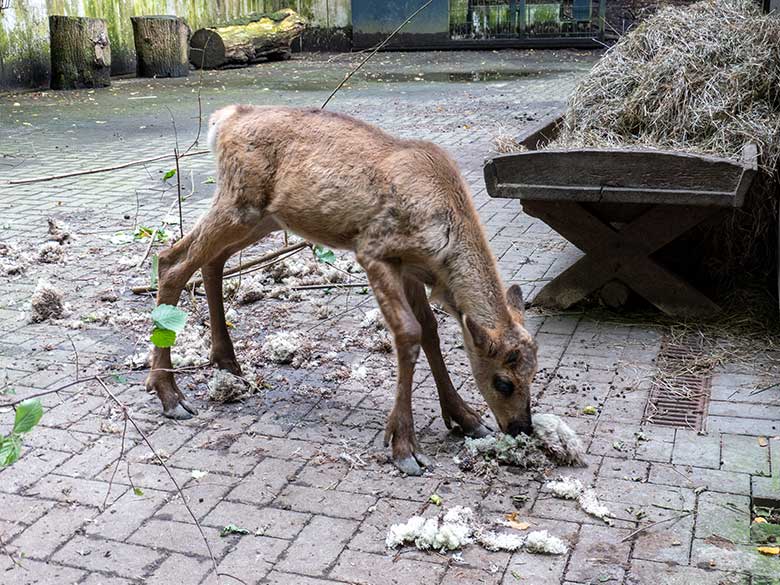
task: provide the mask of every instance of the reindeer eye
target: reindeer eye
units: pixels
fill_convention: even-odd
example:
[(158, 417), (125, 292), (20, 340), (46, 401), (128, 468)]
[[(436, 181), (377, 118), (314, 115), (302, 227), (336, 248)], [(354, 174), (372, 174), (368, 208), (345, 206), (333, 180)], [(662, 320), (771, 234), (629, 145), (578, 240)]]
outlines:
[(500, 393), (506, 396), (511, 395), (514, 391), (514, 387), (513, 383), (509, 380), (500, 376), (495, 376), (493, 380), (493, 384), (496, 390)]

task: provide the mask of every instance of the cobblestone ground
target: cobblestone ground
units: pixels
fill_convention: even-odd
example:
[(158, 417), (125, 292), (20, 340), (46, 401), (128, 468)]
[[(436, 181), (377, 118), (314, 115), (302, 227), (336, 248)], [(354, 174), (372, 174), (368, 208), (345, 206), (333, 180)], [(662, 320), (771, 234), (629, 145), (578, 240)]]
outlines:
[[(179, 382), (201, 411), (197, 418), (179, 423), (161, 418), (156, 398), (143, 392), (144, 371), (128, 370), (128, 357), (145, 350), (153, 297), (133, 295), (128, 287), (149, 282), (148, 239), (131, 237), (140, 225), (176, 233), (175, 178), (162, 181), (171, 159), (104, 173), (0, 188), (0, 241), (6, 246), (0, 260), (0, 399), (5, 403), (100, 373), (166, 462), (203, 530), (220, 570), (249, 583), (324, 585), (329, 583), (414, 584), (780, 584), (780, 558), (759, 555), (750, 534), (751, 506), (780, 498), (780, 398), (771, 348), (754, 344), (749, 351), (715, 353), (709, 344), (689, 373), (707, 379), (710, 396), (705, 431), (642, 424), (649, 393), (674, 374), (658, 352), (685, 339), (690, 330), (661, 323), (651, 311), (634, 320), (595, 310), (548, 314), (530, 310), (527, 320), (539, 343), (540, 370), (534, 392), (534, 411), (558, 413), (576, 429), (588, 447), (588, 468), (553, 471), (590, 483), (615, 517), (611, 526), (578, 510), (576, 502), (551, 498), (541, 473), (502, 469), (494, 478), (460, 470), (452, 458), (463, 452), (463, 439), (445, 429), (427, 364), (418, 366), (414, 404), (418, 439), (437, 466), (420, 478), (398, 476), (382, 444), (382, 428), (393, 399), (393, 356), (365, 342), (378, 333), (361, 325), (374, 300), (360, 289), (309, 290), (294, 296), (235, 306), (231, 318), (240, 360), (262, 384), (262, 391), (234, 404), (215, 403), (207, 398), (208, 367), (181, 372)], [(46, 409), (40, 425), (25, 437), (21, 460), (0, 472), (0, 582), (12, 584), (216, 583), (211, 559), (198, 530), (165, 472), (132, 426), (125, 433), (122, 412), (93, 380), (41, 398)], [(579, 253), (511, 200), (492, 200), (486, 195), (480, 167), (497, 133), (514, 131), (560, 106), (596, 56), (565, 51), (383, 54), (333, 100), (331, 108), (358, 116), (400, 136), (430, 139), (451, 151), (467, 177), (505, 281), (520, 283), (528, 295), (572, 262)], [(172, 153), (174, 120), (182, 150), (197, 137), (198, 76), (183, 80), (117, 80), (109, 90), (3, 96), (0, 100), (0, 174), (4, 180), (50, 175)], [(566, 540), (569, 551), (561, 556), (486, 551), (474, 545), (457, 554), (385, 550), (387, 527), (417, 513), (436, 514), (428, 496), (436, 492), (446, 507), (466, 504), (486, 523), (516, 510), (518, 519)], [(286, 63), (205, 74), (200, 87), (204, 114), (233, 102), (319, 105), (356, 57), (304, 57)], [(190, 227), (213, 193), (211, 156), (183, 158), (184, 225)], [(460, 393), (482, 411), (486, 410), (473, 385), (455, 324), (442, 317), (440, 328), (447, 362)], [(258, 349), (268, 333), (298, 329), (309, 347), (304, 361), (282, 366), (269, 363)], [(30, 297), (40, 277), (62, 289), (70, 314), (59, 320), (30, 324)], [(41, 263), (49, 216), (69, 228), (73, 237), (58, 248), (64, 257)], [(207, 320), (202, 296), (184, 300), (196, 343)], [(14, 416), (7, 406), (0, 411), (0, 431), (8, 433)], [(245, 257), (280, 246), (279, 235), (245, 253)], [(196, 366), (208, 356), (200, 344), (192, 343)], [(227, 524), (249, 532), (219, 536)]]

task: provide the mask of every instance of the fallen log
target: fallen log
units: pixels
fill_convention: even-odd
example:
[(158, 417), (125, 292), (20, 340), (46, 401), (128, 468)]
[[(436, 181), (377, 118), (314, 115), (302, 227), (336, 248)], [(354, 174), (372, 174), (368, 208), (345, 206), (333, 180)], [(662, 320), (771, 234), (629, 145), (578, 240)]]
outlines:
[(301, 34), (305, 26), (305, 20), (290, 8), (271, 13), (256, 13), (242, 19), (232, 21), (218, 27), (204, 28), (195, 31), (190, 41), (190, 61), (195, 68), (213, 69), (228, 65), (246, 65), (261, 60), (281, 60), (290, 58), (292, 41)]
[(137, 77), (184, 77), (189, 75), (188, 44), (190, 30), (184, 20), (175, 16), (162, 15), (164, 16), (141, 16), (131, 17), (137, 60)]
[(104, 87), (110, 85), (111, 54), (106, 20), (93, 18), (53, 15), (49, 17), (51, 68), (51, 88), (56, 90)]

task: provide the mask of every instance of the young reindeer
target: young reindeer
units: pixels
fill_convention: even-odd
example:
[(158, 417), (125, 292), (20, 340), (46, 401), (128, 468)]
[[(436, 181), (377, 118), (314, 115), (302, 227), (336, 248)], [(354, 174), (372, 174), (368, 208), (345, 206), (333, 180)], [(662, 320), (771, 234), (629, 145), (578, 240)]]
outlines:
[[(515, 284), (505, 292), (467, 187), (456, 166), (443, 150), (429, 142), (397, 139), (372, 126), (343, 115), (319, 110), (237, 105), (220, 109), (210, 119), (209, 143), (217, 158), (218, 180), (213, 206), (184, 238), (160, 255), (158, 304), (176, 304), (187, 281), (200, 267), (208, 300), (212, 338), (211, 361), (218, 367), (237, 374), (241, 373), (225, 322), (222, 294), (223, 267), (230, 256), (276, 230), (289, 230), (313, 242), (354, 252), (369, 281), (395, 343), (398, 365), (396, 400), (386, 425), (385, 444), (392, 443), (392, 458), (400, 471), (417, 476), (430, 464), (416, 443), (411, 406), (413, 372), (421, 346), (432, 370), (446, 427), (457, 424), (467, 436), (484, 436), (488, 432), (477, 413), (465, 403), (454, 388), (441, 355), (436, 319), (427, 300), (425, 284), (432, 288), (432, 298), (459, 320), (475, 381), (502, 430), (512, 435), (531, 432), (530, 385), (537, 368), (537, 345), (524, 327), (522, 290)], [(185, 419), (196, 413), (174, 381), (169, 349), (155, 348), (147, 387), (157, 392), (167, 417)]]

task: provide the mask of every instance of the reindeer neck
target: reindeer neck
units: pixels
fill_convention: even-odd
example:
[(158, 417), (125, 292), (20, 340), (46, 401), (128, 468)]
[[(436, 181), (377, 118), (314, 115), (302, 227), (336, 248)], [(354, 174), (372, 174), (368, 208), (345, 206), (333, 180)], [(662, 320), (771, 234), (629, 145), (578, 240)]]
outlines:
[(510, 319), (506, 303), (505, 295), (494, 257), (480, 227), (474, 230), (467, 230), (451, 245), (451, 253), (447, 262), (445, 279), (448, 296), (459, 315), (467, 315), (481, 325), (491, 328)]

